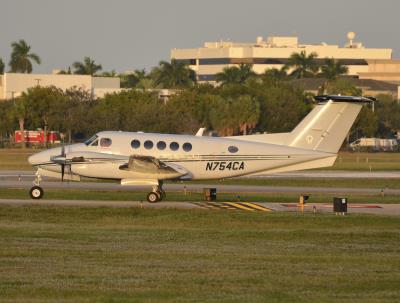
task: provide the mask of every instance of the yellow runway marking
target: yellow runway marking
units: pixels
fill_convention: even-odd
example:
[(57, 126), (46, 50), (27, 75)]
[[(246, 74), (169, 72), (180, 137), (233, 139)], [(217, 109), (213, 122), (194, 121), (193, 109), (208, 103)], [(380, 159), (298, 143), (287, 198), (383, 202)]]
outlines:
[(194, 204), (203, 208), (210, 209), (237, 209), (228, 205), (225, 205), (221, 203), (213, 202), (195, 202), (192, 204)]
[(272, 211), (272, 210), (254, 203), (244, 202), (242, 202), (240, 203), (245, 205), (261, 211), (266, 211), (264, 212)]
[(247, 206), (242, 205), (238, 203), (230, 202), (224, 202), (224, 204), (230, 205), (237, 208), (248, 211), (254, 211), (256, 210)]
[(210, 202), (191, 202), (194, 204), (203, 208), (210, 209), (222, 209), (233, 210), (252, 211), (259, 211), (268, 212), (272, 211), (272, 210), (263, 206), (254, 203), (246, 202), (212, 202), (208, 201)]
[(209, 205), (211, 205), (216, 208), (232, 209), (236, 209), (234, 207), (227, 205), (226, 205), (223, 203), (212, 202), (208, 202)]

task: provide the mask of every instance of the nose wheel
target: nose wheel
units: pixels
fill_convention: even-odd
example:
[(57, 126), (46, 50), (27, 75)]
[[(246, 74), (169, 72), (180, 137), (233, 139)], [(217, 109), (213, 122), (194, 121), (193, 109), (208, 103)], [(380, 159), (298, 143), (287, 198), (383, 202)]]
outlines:
[(34, 183), (33, 181), (34, 186), (30, 189), (29, 193), (31, 198), (34, 199), (40, 199), (43, 197), (44, 193), (44, 192), (43, 188), (39, 186), (41, 181), (41, 178), (40, 173), (39, 175), (37, 171), (35, 178)]
[(34, 186), (30, 189), (29, 193), (31, 198), (34, 199), (40, 199), (42, 198), (44, 194), (44, 189), (39, 186)]

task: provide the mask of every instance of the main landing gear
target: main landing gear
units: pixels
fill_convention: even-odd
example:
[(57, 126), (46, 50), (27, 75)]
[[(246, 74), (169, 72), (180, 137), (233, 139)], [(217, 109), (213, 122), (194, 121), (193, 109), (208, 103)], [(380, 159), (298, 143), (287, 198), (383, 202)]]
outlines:
[(44, 192), (43, 188), (39, 186), (41, 181), (41, 177), (37, 172), (36, 175), (34, 182), (33, 181), (34, 186), (30, 189), (29, 193), (31, 198), (34, 199), (40, 199), (43, 197), (44, 193)]
[(163, 182), (161, 181), (160, 180), (158, 186), (153, 186), (152, 191), (153, 192), (148, 193), (147, 197), (147, 201), (151, 203), (155, 203), (161, 201), (162, 201), (162, 199), (166, 197), (166, 193), (165, 192), (162, 188)]

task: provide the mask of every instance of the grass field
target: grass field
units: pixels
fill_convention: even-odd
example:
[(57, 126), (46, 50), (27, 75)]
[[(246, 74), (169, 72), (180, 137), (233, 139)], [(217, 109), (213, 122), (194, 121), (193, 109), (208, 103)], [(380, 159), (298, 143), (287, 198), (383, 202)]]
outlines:
[(237, 185), (266, 186), (283, 186), (306, 187), (332, 187), (355, 188), (372, 188), (383, 189), (387, 188), (396, 189), (400, 189), (400, 179), (392, 178), (383, 179), (381, 178), (318, 178), (283, 178), (272, 178), (268, 179), (258, 178), (239, 178), (220, 180), (215, 180), (185, 181), (185, 184), (205, 184)]
[(0, 170), (33, 170), (32, 166), (28, 162), (28, 157), (33, 154), (38, 152), (41, 150), (33, 149), (0, 149)]
[[(339, 154), (339, 156), (333, 167), (329, 168), (323, 168), (323, 170), (350, 170), (369, 171), (400, 170), (400, 153), (348, 153), (344, 152)], [(17, 170), (32, 170), (32, 168), (27, 161), (28, 157), (32, 154), (37, 152), (40, 150), (32, 149), (0, 149), (0, 170), (4, 169)]]
[(400, 153), (345, 153), (340, 153), (333, 167), (327, 169), (334, 170), (345, 170), (374, 171), (382, 171), (389, 170), (391, 171), (400, 170)]
[(0, 302), (246, 302), (400, 302), (400, 226), (398, 218), (377, 216), (355, 215), (344, 217), (326, 215), (278, 213), (216, 212), (205, 211), (55, 207), (9, 207), (1, 206), (0, 211)]
[[(45, 194), (44, 199), (59, 200), (96, 200), (127, 201), (135, 201), (146, 200), (147, 191), (126, 191), (72, 190), (65, 190), (45, 189)], [(218, 201), (222, 202), (238, 200), (238, 194), (240, 197), (240, 201), (255, 202), (298, 202), (300, 194), (272, 193), (217, 193)], [(378, 194), (372, 195), (349, 194), (347, 195), (338, 195), (347, 197), (349, 203), (372, 203), (376, 204), (383, 203), (400, 203), (400, 197), (387, 195), (383, 197)], [(202, 201), (203, 197), (202, 193), (193, 192), (185, 196), (182, 191), (168, 191), (165, 201)], [(30, 199), (27, 189), (0, 189), (0, 198), (7, 199)], [(339, 196), (336, 194), (325, 194), (312, 194), (308, 202), (311, 203), (332, 203), (333, 196)]]

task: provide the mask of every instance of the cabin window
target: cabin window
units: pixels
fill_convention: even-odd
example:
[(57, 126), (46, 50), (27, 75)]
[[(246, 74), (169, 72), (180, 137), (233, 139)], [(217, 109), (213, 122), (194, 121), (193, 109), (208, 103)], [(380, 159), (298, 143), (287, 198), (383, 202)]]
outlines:
[(131, 141), (131, 146), (132, 148), (137, 149), (140, 147), (140, 141), (135, 139)]
[(153, 142), (149, 140), (148, 140), (144, 142), (144, 146), (147, 150), (148, 148), (148, 150), (153, 148)]
[(100, 146), (103, 147), (110, 147), (112, 143), (112, 140), (109, 138), (101, 138), (100, 141)]
[(93, 143), (98, 137), (97, 135), (93, 135), (93, 136), (84, 142), (84, 144), (88, 146), (92, 144), (90, 143)]
[(94, 141), (90, 146), (98, 146), (99, 140), (98, 139)]
[(182, 147), (185, 152), (188, 152), (192, 150), (192, 146), (191, 143), (184, 143)]
[(157, 144), (157, 148), (160, 150), (164, 150), (166, 147), (166, 143), (163, 141), (159, 141)]
[(176, 142), (171, 142), (170, 145), (170, 149), (174, 151), (178, 150), (179, 148), (179, 144)]
[(235, 146), (230, 146), (229, 145), (228, 150), (230, 153), (234, 153), (238, 152), (238, 148)]

